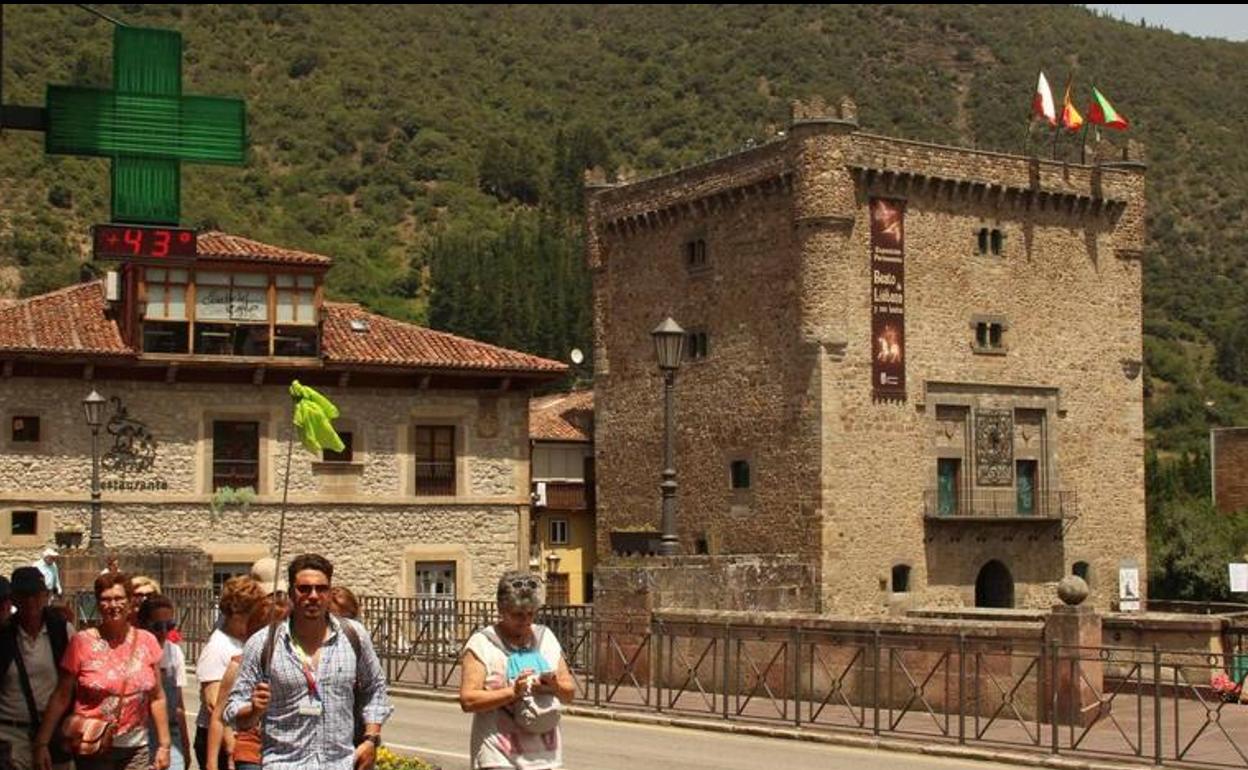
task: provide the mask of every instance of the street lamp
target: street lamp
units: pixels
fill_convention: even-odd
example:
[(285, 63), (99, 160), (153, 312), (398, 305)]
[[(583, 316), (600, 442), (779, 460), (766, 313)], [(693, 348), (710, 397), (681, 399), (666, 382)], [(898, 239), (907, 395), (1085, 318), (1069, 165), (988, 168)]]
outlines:
[(660, 554), (666, 556), (677, 555), (680, 550), (679, 541), (676, 534), (675, 511), (677, 485), (674, 461), (673, 390), (675, 377), (682, 358), (685, 341), (685, 332), (671, 317), (667, 317), (651, 332), (654, 343), (659, 368), (664, 378), (664, 465), (660, 487), (662, 502), (662, 531), (660, 545)]
[(97, 553), (104, 548), (102, 529), (101, 506), (101, 494), (99, 472), (99, 459), (98, 436), (103, 420), (103, 411), (106, 400), (94, 390), (83, 401), (83, 405), (86, 422), (92, 433), (92, 469), (91, 492), (91, 527), (88, 547), (89, 551)]

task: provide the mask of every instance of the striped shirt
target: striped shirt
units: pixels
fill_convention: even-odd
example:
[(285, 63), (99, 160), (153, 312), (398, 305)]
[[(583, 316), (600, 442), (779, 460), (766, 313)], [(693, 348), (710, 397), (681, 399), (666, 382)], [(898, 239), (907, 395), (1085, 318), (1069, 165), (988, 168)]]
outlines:
[[(393, 710), (388, 700), (384, 674), (368, 633), (358, 622), (330, 616), (330, 633), (322, 647), (312, 689), (291, 638), (289, 623), (278, 624), (269, 676), (271, 700), (263, 721), (263, 764), (266, 770), (352, 770), (354, 765), (354, 688), (358, 680), (363, 721), (367, 724), (383, 724)], [(267, 630), (254, 634), (245, 646), (237, 682), (226, 703), (224, 720), (234, 726), (239, 711), (250, 702), (255, 685), (263, 679), (261, 668)], [(343, 623), (352, 624), (360, 640), (362, 653), (358, 662), (350, 642), (340, 628)]]

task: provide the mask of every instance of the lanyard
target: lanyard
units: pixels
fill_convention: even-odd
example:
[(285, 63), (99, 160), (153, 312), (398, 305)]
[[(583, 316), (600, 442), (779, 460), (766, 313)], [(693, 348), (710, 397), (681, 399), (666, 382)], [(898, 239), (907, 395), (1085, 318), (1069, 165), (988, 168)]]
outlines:
[(309, 695), (312, 699), (319, 700), (319, 693), (314, 670), (312, 666), (312, 658), (308, 656), (292, 633), (290, 639), (297, 658), (299, 659), (308, 689)]

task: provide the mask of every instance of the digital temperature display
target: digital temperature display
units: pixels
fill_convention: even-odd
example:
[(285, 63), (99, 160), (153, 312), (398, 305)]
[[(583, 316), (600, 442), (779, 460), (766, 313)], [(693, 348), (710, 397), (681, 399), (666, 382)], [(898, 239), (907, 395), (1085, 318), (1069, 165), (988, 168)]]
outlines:
[(197, 253), (197, 239), (195, 231), (187, 229), (117, 225), (95, 225), (93, 233), (94, 256), (98, 258), (129, 258), (140, 257), (160, 259), (167, 258), (194, 258)]

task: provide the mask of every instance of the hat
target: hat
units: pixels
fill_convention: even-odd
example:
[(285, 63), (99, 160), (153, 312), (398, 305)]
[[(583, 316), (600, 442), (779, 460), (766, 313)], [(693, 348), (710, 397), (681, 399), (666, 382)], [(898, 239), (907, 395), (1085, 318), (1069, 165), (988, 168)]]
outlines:
[(11, 591), (14, 596), (30, 596), (48, 589), (44, 576), (38, 568), (30, 566), (16, 568), (12, 573), (11, 584)]
[(43, 550), (42, 556), (52, 556), (56, 557), (59, 556), (59, 552), (55, 546), (50, 545)]
[[(277, 567), (275, 559), (271, 557), (264, 557), (253, 563), (250, 572), (250, 576), (264, 587), (266, 591), (272, 591), (277, 571)], [(277, 576), (276, 591), (284, 593), (288, 591), (288, 584), (286, 578)]]

